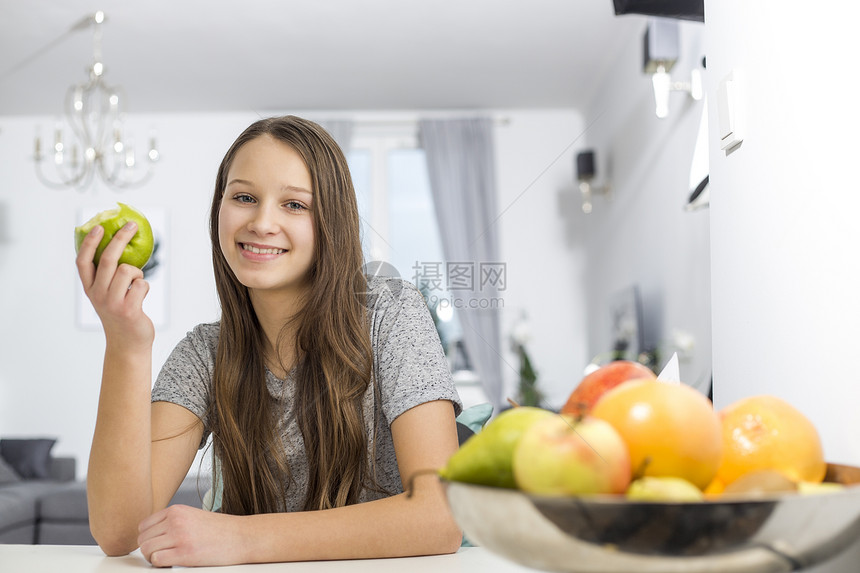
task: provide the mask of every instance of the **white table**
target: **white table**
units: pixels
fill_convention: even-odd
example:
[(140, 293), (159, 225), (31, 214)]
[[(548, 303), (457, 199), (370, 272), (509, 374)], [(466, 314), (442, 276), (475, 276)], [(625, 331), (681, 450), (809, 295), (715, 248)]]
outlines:
[[(206, 567), (194, 568), (193, 572), (232, 573), (403, 573), (528, 573), (539, 570), (523, 567), (497, 556), (481, 547), (462, 548), (453, 555), (390, 559), (355, 560), (243, 565), (227, 567)], [(0, 544), (0, 573), (129, 573), (142, 570), (154, 570), (138, 551), (123, 557), (106, 557), (97, 546), (9, 545)], [(833, 560), (807, 571), (807, 573), (857, 573), (860, 569), (860, 542)]]
[[(194, 568), (194, 571), (225, 573), (319, 573), (323, 572), (382, 573), (522, 573), (535, 571), (504, 560), (482, 548), (471, 547), (460, 549), (456, 554), (448, 555), (407, 558), (286, 563)], [(153, 569), (138, 551), (123, 557), (106, 557), (97, 546), (8, 545), (0, 544), (0, 573), (129, 573), (135, 570), (149, 570)]]

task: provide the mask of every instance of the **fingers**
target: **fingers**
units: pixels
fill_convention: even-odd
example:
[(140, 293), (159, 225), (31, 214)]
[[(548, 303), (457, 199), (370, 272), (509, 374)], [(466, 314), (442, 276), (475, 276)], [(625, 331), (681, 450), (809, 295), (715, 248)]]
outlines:
[(137, 225), (134, 221), (129, 221), (112, 237), (110, 242), (102, 252), (96, 272), (95, 279), (95, 286), (106, 289), (112, 283), (115, 270), (123, 251), (135, 234), (137, 230)]
[(138, 528), (140, 534), (139, 541), (145, 540), (143, 536), (158, 524), (164, 524), (168, 509), (164, 509), (150, 515), (141, 521)]
[(126, 293), (126, 299), (135, 307), (141, 307), (144, 299), (148, 293), (150, 286), (148, 282), (142, 278), (144, 273), (141, 271), (137, 274), (141, 275), (133, 279)]
[(144, 520), (139, 524), (139, 528), (138, 544), (142, 553), (147, 560), (154, 565), (159, 566), (154, 559), (156, 552), (163, 552), (172, 548), (172, 543), (168, 534), (168, 526), (166, 518), (166, 509), (151, 515)]
[(185, 530), (192, 526), (187, 520), (188, 516), (185, 511), (185, 506), (177, 505), (165, 509), (155, 513), (144, 519), (139, 526), (138, 542), (142, 554), (153, 566), (164, 567), (177, 564), (188, 554), (190, 540)]
[(143, 271), (131, 265), (121, 264), (117, 266), (123, 251), (138, 229), (136, 222), (130, 221), (119, 230), (103, 250), (97, 268), (93, 262), (96, 250), (104, 234), (104, 230), (100, 225), (96, 225), (85, 238), (81, 245), (76, 261), (80, 277), (85, 291), (97, 310), (105, 306), (113, 312), (119, 312), (127, 303), (131, 305), (125, 308), (139, 308), (149, 289), (149, 285), (143, 278)]
[(79, 248), (76, 260), (76, 266), (83, 285), (85, 289), (92, 285), (95, 274), (95, 265), (93, 261), (97, 247), (101, 240), (104, 233), (104, 228), (100, 225), (96, 225), (87, 235)]
[(172, 567), (180, 563), (182, 554), (174, 548), (169, 548), (167, 549), (160, 549), (144, 555), (153, 567), (162, 568)]
[(103, 251), (100, 259), (100, 263), (105, 262), (112, 264), (116, 264), (129, 242), (134, 236), (138, 229), (138, 225), (133, 221), (128, 221), (124, 226), (117, 231), (111, 241)]
[(244, 523), (234, 516), (210, 512), (184, 505), (172, 505), (140, 521), (138, 543), (142, 553), (151, 564), (158, 567), (169, 566), (230, 565), (248, 561), (243, 552), (247, 545), (247, 539), (243, 539)]

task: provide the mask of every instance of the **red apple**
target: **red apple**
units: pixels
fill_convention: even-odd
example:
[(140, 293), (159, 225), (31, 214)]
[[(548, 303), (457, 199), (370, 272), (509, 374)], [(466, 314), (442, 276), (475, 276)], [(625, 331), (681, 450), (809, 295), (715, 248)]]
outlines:
[(625, 492), (631, 481), (631, 463), (627, 447), (620, 435), (608, 422), (592, 417), (576, 418), (571, 416), (560, 415), (538, 420), (525, 431), (515, 449), (512, 462), (515, 481), (518, 488), (523, 491), (542, 495), (565, 496), (589, 494), (619, 494)]
[(645, 378), (652, 379), (656, 378), (655, 374), (647, 367), (637, 362), (625, 360), (616, 360), (605, 365), (585, 376), (571, 394), (566, 403), (561, 409), (561, 413), (576, 416), (587, 414), (602, 395), (609, 390), (628, 380)]

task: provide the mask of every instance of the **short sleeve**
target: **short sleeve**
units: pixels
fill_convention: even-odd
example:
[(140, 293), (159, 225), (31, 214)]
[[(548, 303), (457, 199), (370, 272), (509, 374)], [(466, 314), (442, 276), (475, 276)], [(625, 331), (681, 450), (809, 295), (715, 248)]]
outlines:
[(199, 325), (186, 335), (175, 347), (159, 372), (152, 391), (152, 402), (163, 401), (170, 402), (186, 408), (200, 418), (204, 425), (204, 433), (201, 447), (205, 444), (210, 432), (210, 427), (206, 416), (209, 405), (219, 328), (217, 323)]
[(449, 367), (437, 332), (424, 298), (415, 286), (405, 280), (375, 278), (370, 288), (373, 301), (371, 336), (374, 352), (374, 371), (382, 396), (384, 414), (389, 424), (404, 412), (417, 405), (436, 400), (450, 400), (454, 405), (456, 415), (462, 411), (462, 404), (454, 386)]

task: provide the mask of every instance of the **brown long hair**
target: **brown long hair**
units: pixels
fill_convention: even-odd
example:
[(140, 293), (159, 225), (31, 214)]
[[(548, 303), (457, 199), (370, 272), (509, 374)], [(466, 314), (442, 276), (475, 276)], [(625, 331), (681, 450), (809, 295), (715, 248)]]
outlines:
[(266, 386), (263, 335), (246, 287), (239, 282), (222, 255), (218, 236), (219, 212), (229, 170), (236, 153), (246, 143), (265, 134), (291, 146), (301, 155), (310, 173), (314, 196), (312, 209), (315, 241), (315, 260), (310, 270), (312, 285), (296, 317), (295, 353), (298, 361), (294, 410), (306, 449), (309, 468), (309, 485), (303, 509), (322, 509), (356, 503), (363, 487), (371, 480), (361, 402), (371, 380), (372, 358), (367, 312), (363, 297), (367, 286), (361, 270), (362, 263), (357, 202), (346, 159), (335, 141), (318, 124), (292, 116), (259, 120), (247, 128), (230, 147), (219, 168), (210, 215), (210, 229), (215, 278), (222, 311), (209, 418), (223, 486), (222, 511), (233, 515), (284, 511), (289, 475), (283, 444), (277, 430), (278, 412)]

